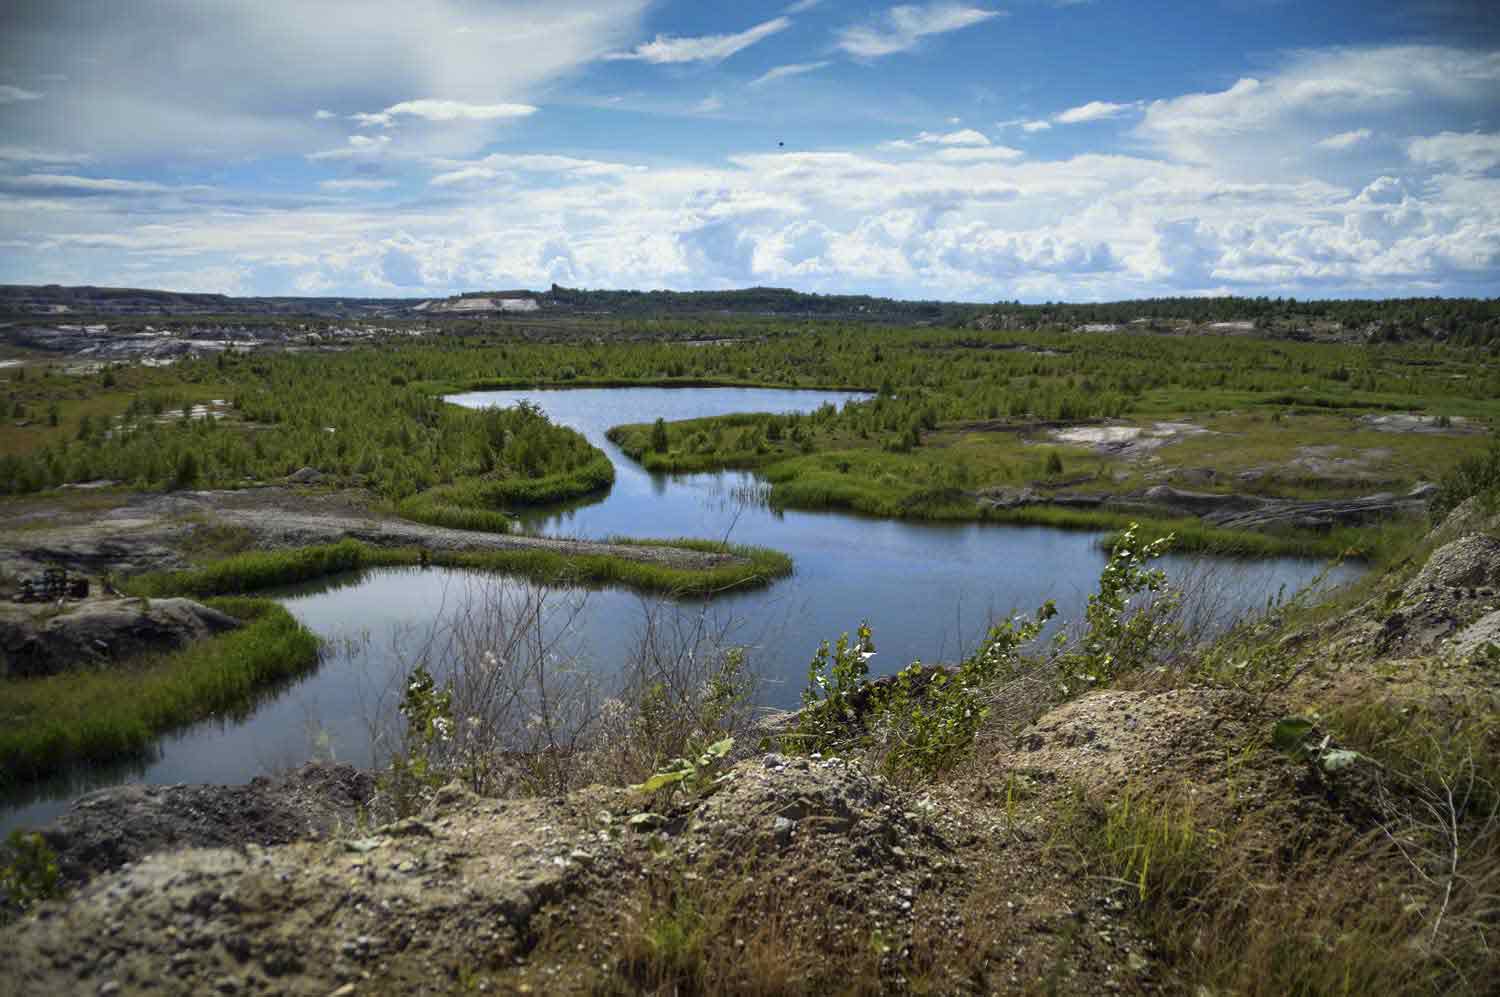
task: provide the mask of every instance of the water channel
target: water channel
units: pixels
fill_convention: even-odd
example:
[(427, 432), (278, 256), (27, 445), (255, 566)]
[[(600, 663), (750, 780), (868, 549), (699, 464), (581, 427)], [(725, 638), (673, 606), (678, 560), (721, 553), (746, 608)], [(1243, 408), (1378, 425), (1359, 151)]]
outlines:
[[(523, 582), (449, 569), (380, 569), (272, 592), (303, 622), (329, 642), (325, 661), (316, 672), (270, 693), (242, 716), (216, 718), (163, 738), (148, 759), (62, 774), (0, 809), (0, 832), (47, 822), (84, 790), (121, 781), (237, 783), (320, 756), (370, 765), (376, 752), (371, 735), (394, 706), (398, 681), (440, 625), (457, 611), (503, 600), (513, 606), (545, 599), (544, 626), (553, 654), (594, 672), (603, 690), (640, 639), (646, 621), (681, 632), (700, 626), (748, 647), (749, 660), (762, 679), (760, 699), (768, 706), (794, 707), (805, 682), (808, 660), (819, 643), (870, 620), (878, 650), (871, 673), (891, 673), (913, 660), (953, 660), (975, 646), (992, 620), (1054, 599), (1064, 618), (1077, 617), (1106, 560), (1096, 534), (1034, 527), (890, 521), (832, 512), (777, 511), (764, 502), (764, 483), (751, 471), (659, 475), (646, 472), (603, 436), (612, 425), (746, 412), (809, 412), (826, 403), (843, 404), (849, 394), (801, 390), (624, 388), (481, 392), (451, 396), (453, 403), (473, 407), (530, 401), (607, 452), (616, 466), (616, 484), (604, 495), (531, 514), (521, 521), (524, 532), (571, 537), (696, 537), (773, 547), (793, 556), (796, 574), (765, 588), (679, 604), (617, 590), (540, 592)], [(1167, 559), (1169, 573), (1217, 596), (1202, 610), (1222, 620), (1298, 590), (1319, 576), (1324, 565), (1300, 559), (1245, 561), (1184, 555)], [(1328, 574), (1324, 585), (1348, 580), (1357, 569), (1344, 566)]]

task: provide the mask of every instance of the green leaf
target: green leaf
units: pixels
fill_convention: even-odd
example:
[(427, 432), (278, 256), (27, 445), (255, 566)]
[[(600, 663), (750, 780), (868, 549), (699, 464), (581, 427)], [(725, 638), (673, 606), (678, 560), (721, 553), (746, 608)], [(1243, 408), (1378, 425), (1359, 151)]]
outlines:
[(1326, 750), (1321, 756), (1320, 763), (1325, 771), (1332, 773), (1348, 767), (1363, 757), (1359, 752), (1345, 749)]
[(1273, 745), (1277, 750), (1288, 753), (1294, 753), (1301, 749), (1305, 739), (1315, 726), (1314, 722), (1306, 718), (1298, 716), (1289, 716), (1278, 721), (1273, 731)]
[(632, 789), (643, 792), (654, 792), (667, 786), (681, 782), (691, 773), (692, 769), (680, 769), (670, 771), (658, 772), (642, 783), (632, 787)]

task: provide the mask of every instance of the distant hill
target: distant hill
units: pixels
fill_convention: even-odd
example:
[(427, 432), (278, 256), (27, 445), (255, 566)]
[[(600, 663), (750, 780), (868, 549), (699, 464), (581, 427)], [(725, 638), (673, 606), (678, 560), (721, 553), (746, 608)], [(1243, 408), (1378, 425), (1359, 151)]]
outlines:
[(1500, 343), (1500, 299), (1417, 298), (1382, 300), (1299, 300), (1295, 298), (1180, 297), (1083, 304), (973, 304), (938, 301), (909, 301), (864, 295), (822, 295), (770, 287), (693, 292), (573, 289), (555, 285), (545, 291), (518, 289), (475, 291), (447, 298), (249, 297), (124, 288), (0, 285), (0, 314), (32, 316), (110, 316), (297, 317), (349, 319), (480, 319), (504, 316), (521, 320), (545, 316), (602, 316), (623, 319), (716, 317), (763, 317), (836, 320), (997, 330), (1064, 329), (1091, 332), (1202, 333), (1371, 342), (1430, 339), (1476, 344)]
[(158, 290), (85, 286), (67, 287), (56, 285), (0, 285), (0, 313), (36, 315), (232, 316), (274, 316), (365, 317), (385, 316), (409, 310), (425, 299), (385, 299), (342, 297), (234, 297), (218, 294), (187, 293)]

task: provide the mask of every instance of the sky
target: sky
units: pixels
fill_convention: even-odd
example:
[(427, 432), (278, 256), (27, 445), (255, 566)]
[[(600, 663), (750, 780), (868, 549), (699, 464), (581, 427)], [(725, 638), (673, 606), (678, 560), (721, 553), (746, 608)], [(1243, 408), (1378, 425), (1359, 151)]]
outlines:
[(567, 287), (697, 290), (766, 285), (809, 291), (972, 301), (1085, 301), (1209, 293), (1309, 297), (1500, 296), (1500, 21), (1486, 0), (1410, 0), (1393, 3), (1280, 0), (943, 0), (902, 4), (669, 0), (7, 0), (0, 12), (0, 283), (96, 284), (254, 295), (436, 296), (485, 289)]

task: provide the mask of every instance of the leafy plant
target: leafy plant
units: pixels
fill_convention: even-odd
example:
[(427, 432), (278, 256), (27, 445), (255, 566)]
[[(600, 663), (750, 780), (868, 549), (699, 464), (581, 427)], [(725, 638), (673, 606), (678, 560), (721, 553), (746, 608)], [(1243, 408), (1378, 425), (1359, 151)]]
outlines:
[(390, 770), (383, 780), (394, 798), (396, 811), (403, 816), (415, 811), (428, 794), (448, 780), (449, 776), (444, 760), (444, 749), (453, 737), (454, 727), (451, 687), (439, 689), (425, 663), (419, 663), (411, 670), (398, 710), (406, 721), (405, 750), (392, 758)]
[(731, 777), (724, 769), (725, 761), (734, 744), (734, 739), (730, 737), (713, 742), (694, 758), (674, 758), (663, 768), (641, 783), (630, 787), (638, 792), (651, 793), (663, 792), (668, 799), (678, 788), (690, 795), (702, 797), (710, 794)]
[(868, 661), (876, 652), (869, 622), (862, 622), (851, 645), (848, 632), (841, 634), (832, 649), (826, 640), (821, 643), (809, 665), (807, 686), (802, 695), (803, 708), (800, 713), (794, 746), (800, 751), (817, 752), (831, 749), (849, 740), (851, 727), (858, 719), (858, 711), (855, 707), (856, 696), (864, 686), (868, 673)]
[(1317, 738), (1318, 730), (1316, 720), (1301, 716), (1287, 716), (1278, 721), (1273, 730), (1272, 743), (1277, 750), (1296, 760), (1306, 763), (1321, 781), (1367, 757), (1359, 752), (1333, 746), (1331, 734)]
[(980, 649), (953, 671), (924, 671), (918, 662), (901, 671), (878, 706), (893, 744), (883, 760), (889, 771), (928, 774), (950, 767), (969, 746), (989, 712), (985, 694), (999, 682), (1016, 675), (1021, 665), (1021, 649), (1038, 637), (1057, 610), (1050, 601), (1039, 609), (1034, 619), (1024, 621), (1010, 620), (992, 627)]
[[(1086, 630), (1076, 649), (1060, 655), (1058, 661), (1063, 694), (1071, 695), (1088, 688), (1101, 687), (1126, 672), (1141, 666), (1182, 637), (1172, 618), (1181, 601), (1181, 593), (1172, 589), (1163, 570), (1147, 566), (1168, 551), (1175, 537), (1171, 535), (1147, 542), (1141, 538), (1138, 525), (1133, 523), (1118, 535), (1108, 563), (1101, 572), (1098, 591), (1089, 597), (1085, 614)], [(1143, 593), (1150, 599), (1143, 604), (1131, 605)]]
[(22, 914), (37, 902), (56, 896), (61, 892), (60, 873), (56, 854), (47, 844), (41, 834), (18, 831), (11, 832), (6, 842), (5, 850), (9, 857), (0, 868), (0, 923), (7, 919), (7, 915)]

